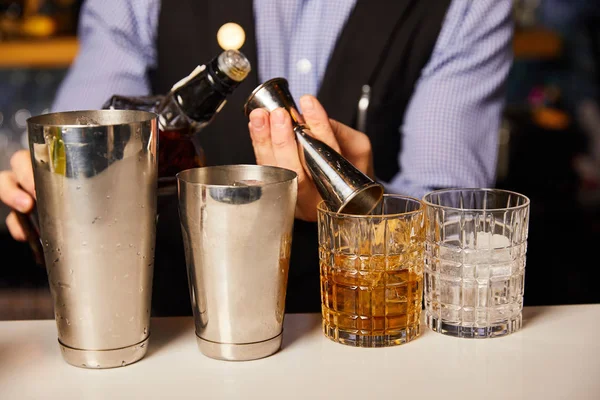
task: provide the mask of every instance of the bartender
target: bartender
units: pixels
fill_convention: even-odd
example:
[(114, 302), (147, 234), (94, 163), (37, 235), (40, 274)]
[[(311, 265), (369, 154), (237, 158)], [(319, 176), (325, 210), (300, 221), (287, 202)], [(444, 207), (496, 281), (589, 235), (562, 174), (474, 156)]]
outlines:
[[(504, 87), (512, 60), (511, 44), (513, 31), (510, 0), (336, 0), (231, 0), (224, 3), (206, 0), (149, 1), (120, 0), (86, 0), (82, 7), (79, 30), (80, 51), (57, 94), (53, 111), (97, 109), (113, 94), (130, 96), (166, 93), (176, 82), (229, 46), (239, 48), (250, 60), (254, 69), (210, 126), (201, 132), (197, 140), (204, 150), (208, 165), (253, 163), (277, 165), (301, 173), (286, 304), (286, 312), (315, 312), (320, 310), (319, 266), (317, 249), (316, 204), (319, 199), (313, 184), (301, 167), (289, 117), (284, 112), (255, 110), (248, 121), (242, 110), (246, 98), (259, 83), (278, 76), (285, 77), (313, 133), (337, 149), (361, 169), (385, 185), (388, 192), (420, 197), (429, 190), (447, 187), (489, 187), (494, 185), (499, 124), (504, 102)], [(153, 297), (153, 315), (191, 315), (176, 198), (161, 213), (157, 235)], [(30, 157), (26, 151), (20, 151), (11, 160), (12, 170), (0, 172), (0, 200), (18, 211), (29, 212), (34, 205), (35, 194)], [(12, 213), (6, 221), (13, 238), (24, 241), (23, 231)]]

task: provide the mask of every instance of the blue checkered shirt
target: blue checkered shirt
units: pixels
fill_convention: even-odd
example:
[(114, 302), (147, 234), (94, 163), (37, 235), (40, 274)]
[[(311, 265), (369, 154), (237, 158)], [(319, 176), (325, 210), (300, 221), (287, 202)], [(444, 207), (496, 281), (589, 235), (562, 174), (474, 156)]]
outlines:
[[(512, 61), (511, 44), (513, 29), (511, 14), (511, 0), (452, 0), (431, 58), (423, 70), (405, 114), (404, 125), (391, 128), (403, 131), (402, 153), (398, 155), (402, 171), (389, 182), (384, 182), (388, 191), (420, 197), (434, 187), (489, 187), (494, 185), (500, 117), (504, 103), (504, 85)], [(79, 32), (81, 49), (58, 93), (53, 107), (55, 111), (99, 108), (112, 94), (135, 95), (149, 95), (150, 87), (147, 71), (156, 64), (156, 40), (160, 0), (87, 0), (82, 7)], [(277, 76), (287, 77), (296, 100), (303, 94), (316, 94), (327, 66), (328, 60), (340, 32), (355, 4), (355, 0), (254, 0), (259, 67), (259, 77), (262, 81)]]

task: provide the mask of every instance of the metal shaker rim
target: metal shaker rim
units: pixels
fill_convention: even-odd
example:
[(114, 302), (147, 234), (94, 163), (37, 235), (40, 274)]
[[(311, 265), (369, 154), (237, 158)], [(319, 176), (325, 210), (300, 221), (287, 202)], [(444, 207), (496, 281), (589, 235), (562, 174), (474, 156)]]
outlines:
[[(91, 128), (110, 125), (112, 126), (151, 121), (157, 118), (157, 114), (151, 112), (138, 110), (74, 110), (76, 111), (57, 112), (49, 113), (31, 117), (26, 121), (30, 125), (37, 125), (46, 127), (67, 128)], [(81, 118), (87, 119), (89, 123), (82, 123)]]
[(269, 171), (281, 174), (284, 178), (278, 180), (257, 182), (252, 184), (251, 186), (266, 187), (290, 182), (297, 178), (297, 173), (289, 169), (280, 167), (249, 164), (237, 164), (233, 165), (226, 165), (199, 167), (184, 170), (176, 174), (176, 179), (184, 182), (190, 185), (195, 185), (211, 187), (234, 188), (240, 187), (233, 182), (230, 184), (216, 184), (200, 182), (198, 178), (198, 173), (205, 171), (214, 171), (220, 169), (230, 171), (240, 170), (238, 171), (253, 169), (257, 171)]
[(417, 198), (399, 194), (384, 194), (380, 203), (381, 205), (385, 200), (387, 198), (397, 198), (407, 200), (419, 204), (418, 209), (402, 212), (383, 214), (356, 214), (339, 211), (334, 211), (329, 208), (326, 201), (321, 201), (317, 206), (317, 210), (331, 216), (338, 217), (362, 219), (366, 219), (385, 216), (386, 218), (401, 217), (422, 213), (424, 210), (424, 205), (423, 201)]

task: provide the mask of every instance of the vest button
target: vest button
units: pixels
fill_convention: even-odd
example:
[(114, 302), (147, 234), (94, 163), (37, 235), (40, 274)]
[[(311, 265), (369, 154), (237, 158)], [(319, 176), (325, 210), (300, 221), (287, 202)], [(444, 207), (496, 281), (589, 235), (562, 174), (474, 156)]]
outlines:
[(304, 74), (306, 74), (310, 72), (312, 68), (312, 64), (308, 59), (304, 58), (302, 59), (301, 59), (296, 63), (296, 67), (299, 73)]

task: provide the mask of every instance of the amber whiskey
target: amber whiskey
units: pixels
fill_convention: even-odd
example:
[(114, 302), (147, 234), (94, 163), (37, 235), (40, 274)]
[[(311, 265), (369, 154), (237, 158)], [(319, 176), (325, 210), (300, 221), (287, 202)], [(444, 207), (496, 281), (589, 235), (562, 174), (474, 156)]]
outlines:
[(353, 255), (339, 254), (332, 257), (322, 258), (320, 267), (321, 271), (323, 328), (325, 335), (336, 341), (360, 347), (380, 347), (404, 343), (419, 335), (419, 324), (422, 301), (423, 281), (422, 273), (412, 271), (404, 264), (403, 256), (366, 256), (360, 257)]

